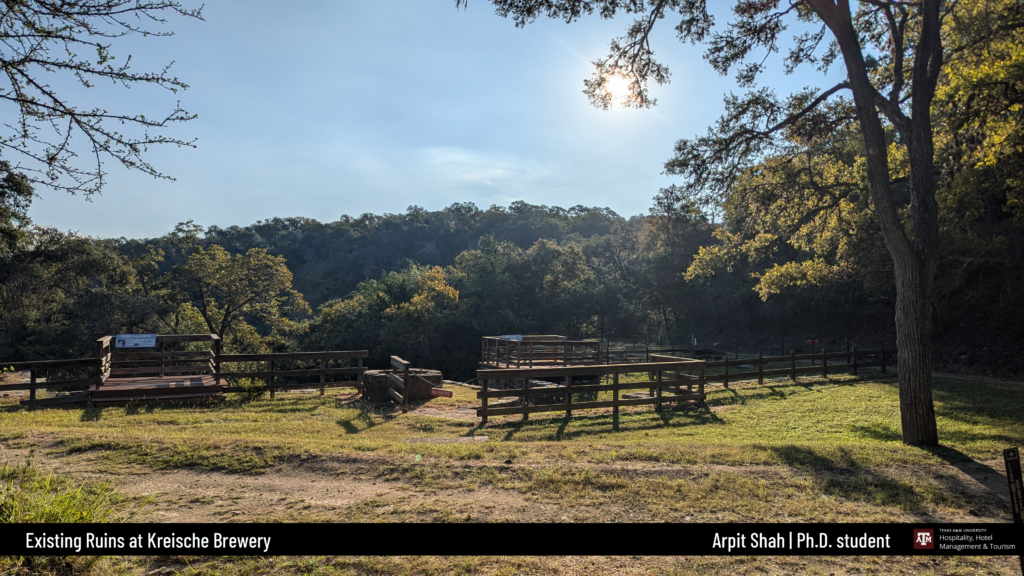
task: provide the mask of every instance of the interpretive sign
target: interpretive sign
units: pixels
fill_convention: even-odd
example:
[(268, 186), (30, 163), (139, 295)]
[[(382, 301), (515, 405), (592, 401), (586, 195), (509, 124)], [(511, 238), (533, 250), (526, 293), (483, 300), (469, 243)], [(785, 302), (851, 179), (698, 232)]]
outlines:
[(115, 337), (115, 348), (152, 348), (156, 347), (156, 334), (117, 334)]

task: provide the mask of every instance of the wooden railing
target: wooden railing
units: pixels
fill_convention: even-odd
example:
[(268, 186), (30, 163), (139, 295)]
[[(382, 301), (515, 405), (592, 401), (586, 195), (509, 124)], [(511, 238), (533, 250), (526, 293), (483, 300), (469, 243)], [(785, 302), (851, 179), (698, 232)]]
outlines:
[[(244, 378), (264, 380), (267, 384), (262, 387), (240, 387), (232, 384), (225, 388), (225, 392), (248, 392), (261, 389), (268, 390), (272, 399), (276, 390), (307, 388), (319, 388), (322, 395), (327, 387), (355, 387), (361, 392), (363, 388), (363, 375), (367, 368), (363, 366), (363, 359), (368, 357), (368, 350), (352, 351), (301, 352), (257, 354), (217, 354), (213, 360), (215, 370), (213, 374), (218, 385), (223, 378), (229, 382)], [(328, 362), (341, 360), (356, 360), (356, 366), (329, 367)], [(326, 380), (327, 376), (356, 374), (356, 380)], [(242, 369), (223, 371), (223, 364), (245, 364)], [(317, 381), (311, 383), (297, 381), (312, 376), (320, 377)], [(300, 365), (314, 363), (297, 369), (286, 364)], [(263, 367), (253, 367), (253, 363), (262, 363)], [(278, 379), (287, 380), (279, 384)]]
[[(154, 377), (193, 375), (211, 375), (219, 385), (223, 379), (227, 385), (224, 389), (225, 393), (247, 392), (265, 388), (273, 398), (276, 390), (300, 388), (319, 388), (322, 395), (326, 387), (355, 387), (362, 392), (365, 369), (362, 361), (369, 356), (367, 350), (254, 354), (223, 354), (220, 336), (212, 334), (191, 334), (187, 335), (158, 335), (156, 351), (125, 351), (114, 348), (112, 336), (104, 336), (96, 341), (97, 357), (91, 358), (19, 362), (0, 364), (16, 371), (30, 371), (29, 382), (0, 384), (0, 390), (30, 390), (29, 402), (36, 403), (37, 389), (100, 388), (109, 378)], [(70, 368), (80, 368), (92, 373), (88, 377), (55, 381), (41, 378), (45, 374), (57, 370), (66, 371)], [(210, 342), (210, 349), (195, 351), (171, 351), (164, 349), (167, 343)], [(265, 380), (266, 386), (239, 387), (231, 384), (241, 378)], [(355, 380), (327, 380), (330, 375), (355, 375)], [(225, 372), (223, 364), (243, 364), (240, 369)], [(356, 366), (333, 366), (329, 364), (353, 361)], [(312, 382), (301, 382), (310, 378), (319, 378)], [(311, 362), (314, 366), (302, 366)]]
[[(530, 413), (563, 411), (571, 418), (573, 410), (581, 410), (611, 407), (616, 417), (621, 406), (654, 405), (659, 412), (664, 402), (704, 401), (704, 362), (678, 358), (666, 362), (538, 368), (477, 370), (477, 377), (482, 389), (478, 394), (482, 403), (477, 412), (482, 424), (486, 424), (489, 416), (521, 414), (525, 421)], [(620, 374), (649, 371), (654, 377), (651, 382), (631, 383), (619, 383)], [(598, 392), (612, 391), (612, 400), (574, 402), (573, 394)], [(574, 385), (573, 377), (592, 376), (612, 376), (612, 383)], [(489, 385), (492, 380), (523, 380), (521, 389), (492, 390)], [(530, 389), (531, 380), (540, 378), (559, 379), (565, 381), (562, 386)], [(565, 396), (563, 403), (530, 405), (530, 399), (540, 395), (553, 395)], [(489, 398), (519, 398), (519, 406), (503, 407), (488, 407)], [(622, 390), (651, 390), (651, 397), (623, 399), (619, 397)], [(665, 395), (665, 391), (675, 392), (671, 395)]]
[[(765, 377), (784, 375), (795, 381), (798, 374), (819, 374), (825, 378), (831, 373), (848, 372), (856, 376), (861, 368), (878, 367), (881, 373), (886, 373), (888, 366), (897, 365), (896, 349), (883, 347), (878, 349), (859, 350), (855, 347), (847, 351), (823, 352), (808, 354), (797, 354), (793, 350), (790, 355), (765, 357), (761, 354), (754, 358), (727, 359), (706, 362), (707, 369), (722, 368), (723, 374), (707, 374), (707, 382), (723, 382), (726, 386), (732, 381), (757, 378), (762, 385)], [(672, 357), (651, 354), (652, 360), (657, 359), (665, 360)], [(732, 367), (746, 368), (746, 371), (735, 372)], [(812, 362), (810, 366), (806, 365), (798, 366), (798, 362)]]
[(36, 361), (5, 363), (0, 366), (11, 368), (15, 371), (30, 371), (30, 380), (26, 382), (7, 384), (0, 384), (0, 390), (29, 390), (30, 402), (36, 402), (37, 390), (41, 388), (48, 389), (87, 388), (101, 383), (100, 375), (53, 381), (48, 379), (41, 381), (42, 377), (52, 371), (58, 370), (65, 371), (70, 368), (82, 368), (89, 372), (95, 372), (97, 365), (97, 358), (86, 358), (84, 359), (71, 359)]
[(564, 366), (598, 364), (602, 362), (599, 340), (570, 340), (556, 336), (523, 336), (521, 340), (504, 339), (499, 337), (483, 337), (481, 347), (481, 365), (496, 368), (551, 366)]
[(391, 363), (392, 373), (387, 374), (389, 388), (388, 393), (401, 407), (402, 413), (408, 413), (409, 398), (411, 389), (410, 374), (410, 369), (411, 363), (396, 356), (391, 356)]

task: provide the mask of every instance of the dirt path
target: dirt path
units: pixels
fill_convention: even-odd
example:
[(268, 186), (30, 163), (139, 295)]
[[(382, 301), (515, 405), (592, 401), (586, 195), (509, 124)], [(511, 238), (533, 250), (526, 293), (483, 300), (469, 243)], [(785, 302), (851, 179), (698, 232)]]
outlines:
[[(697, 507), (648, 506), (612, 498), (589, 499), (525, 492), (516, 481), (529, 466), (453, 462), (444, 467), (445, 480), (433, 483), (414, 480), (412, 468), (394, 471), (401, 463), (371, 455), (364, 457), (320, 457), (278, 465), (264, 474), (246, 475), (191, 469), (160, 470), (130, 469), (112, 475), (102, 453), (96, 451), (71, 454), (45, 453), (50, 439), (39, 437), (16, 448), (0, 445), (0, 466), (4, 462), (19, 463), (29, 454), (26, 444), (38, 446), (33, 459), (35, 466), (67, 474), (79, 480), (110, 481), (116, 490), (136, 500), (134, 506), (149, 498), (136, 520), (165, 522), (345, 521), (459, 522), (470, 521), (505, 522), (769, 521), (758, 512), (746, 517), (727, 508)], [(905, 518), (944, 522), (1004, 521), (1009, 508), (1005, 480), (1000, 471), (1001, 461), (907, 468), (805, 470), (783, 466), (692, 466), (629, 462), (606, 465), (575, 465), (580, 471), (587, 470), (641, 482), (651, 480), (700, 482), (710, 476), (753, 478), (765, 482), (788, 482), (811, 478), (819, 482), (846, 482), (867, 476), (877, 481), (905, 482), (909, 479), (927, 478), (961, 496), (971, 507), (963, 513), (916, 514)], [(507, 488), (470, 480), (482, 470), (508, 478)]]

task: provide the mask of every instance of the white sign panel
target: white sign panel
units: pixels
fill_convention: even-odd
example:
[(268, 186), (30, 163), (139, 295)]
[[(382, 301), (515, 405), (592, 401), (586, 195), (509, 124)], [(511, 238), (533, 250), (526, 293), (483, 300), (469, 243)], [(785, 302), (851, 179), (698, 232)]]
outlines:
[(156, 348), (156, 334), (117, 334), (115, 337), (115, 348)]

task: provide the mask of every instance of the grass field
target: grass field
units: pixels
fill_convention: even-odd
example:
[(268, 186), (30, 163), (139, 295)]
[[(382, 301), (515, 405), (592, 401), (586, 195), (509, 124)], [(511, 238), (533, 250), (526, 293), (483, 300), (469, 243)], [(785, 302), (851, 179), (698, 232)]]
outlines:
[[(149, 509), (149, 520), (200, 521), (619, 522), (1008, 521), (1009, 511), (1000, 450), (1024, 444), (1024, 385), (937, 377), (934, 390), (942, 447), (924, 450), (900, 443), (896, 380), (837, 377), (736, 383), (709, 387), (707, 405), (655, 412), (648, 408), (624, 409), (616, 420), (609, 411), (575, 412), (574, 417), (532, 415), (530, 420), (494, 418), (485, 428), (465, 415), (478, 403), (473, 389), (454, 386), (454, 398), (436, 398), (403, 415), (390, 408), (364, 404), (341, 390), (329, 395), (281, 394), (276, 398), (207, 406), (143, 406), (25, 410), (9, 403), (0, 412), (1, 455), (11, 461), (35, 449), (37, 464), (89, 485), (109, 477), (123, 510)], [(142, 574), (158, 565), (184, 573), (698, 573), (703, 572), (1020, 573), (1016, 558), (861, 558), (777, 558), (423, 558), (407, 564), (384, 558), (246, 560), (229, 564), (223, 559), (102, 559), (88, 569)]]

